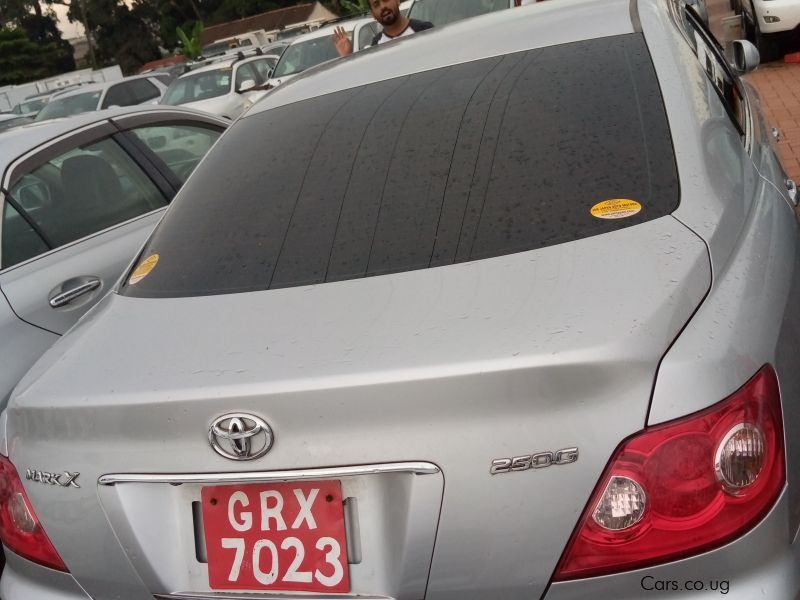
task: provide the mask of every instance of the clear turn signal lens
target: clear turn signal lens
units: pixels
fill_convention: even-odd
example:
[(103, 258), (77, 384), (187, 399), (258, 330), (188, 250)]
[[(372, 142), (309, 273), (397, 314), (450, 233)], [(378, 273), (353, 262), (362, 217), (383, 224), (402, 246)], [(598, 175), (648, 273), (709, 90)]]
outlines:
[(600, 501), (597, 505), (592, 516), (594, 521), (603, 528), (612, 531), (620, 531), (631, 527), (640, 521), (644, 514), (646, 506), (646, 498), (645, 493), (640, 484), (628, 477), (614, 476), (610, 480)]
[(763, 435), (759, 429), (753, 425), (742, 423), (731, 429), (717, 449), (715, 465), (718, 480), (725, 486), (726, 491), (734, 494), (755, 482), (766, 461), (766, 455)]
[(36, 527), (36, 523), (26, 505), (25, 500), (21, 493), (16, 493), (9, 499), (9, 513), (14, 524), (20, 531), (29, 534), (34, 532)]

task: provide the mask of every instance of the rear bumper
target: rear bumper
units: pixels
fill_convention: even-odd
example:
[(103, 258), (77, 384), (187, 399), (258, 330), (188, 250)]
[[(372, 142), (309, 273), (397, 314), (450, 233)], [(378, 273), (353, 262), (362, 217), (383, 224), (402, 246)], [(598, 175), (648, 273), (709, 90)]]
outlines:
[[(800, 3), (795, 0), (756, 0), (756, 11), (759, 25), (761, 32), (766, 34), (790, 31), (800, 26)], [(777, 22), (771, 23), (765, 22), (765, 17), (775, 17), (781, 19)]]
[(71, 575), (43, 567), (29, 561), (5, 549), (6, 565), (0, 580), (0, 596), (5, 600), (92, 600)]
[(800, 597), (800, 543), (795, 532), (790, 532), (788, 495), (785, 490), (780, 499), (768, 516), (753, 530), (741, 538), (719, 549), (684, 560), (621, 574), (553, 584), (542, 600), (573, 600), (589, 598), (613, 598), (617, 600), (643, 600), (655, 598), (690, 600), (706, 600), (721, 596), (729, 600), (750, 600), (757, 598), (796, 600)]

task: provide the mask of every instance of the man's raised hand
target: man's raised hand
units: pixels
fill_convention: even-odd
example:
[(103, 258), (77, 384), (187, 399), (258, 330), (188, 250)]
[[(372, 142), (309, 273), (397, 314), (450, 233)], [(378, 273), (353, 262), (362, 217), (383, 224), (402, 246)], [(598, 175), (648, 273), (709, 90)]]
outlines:
[(335, 28), (333, 35), (333, 41), (337, 51), (340, 56), (346, 56), (353, 53), (353, 44), (348, 38), (347, 34), (343, 27), (339, 26)]

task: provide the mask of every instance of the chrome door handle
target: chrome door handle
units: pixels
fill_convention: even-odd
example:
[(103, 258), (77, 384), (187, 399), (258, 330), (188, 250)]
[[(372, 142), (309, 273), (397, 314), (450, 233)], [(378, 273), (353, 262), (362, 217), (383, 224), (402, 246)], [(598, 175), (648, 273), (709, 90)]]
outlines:
[(53, 308), (58, 308), (66, 305), (79, 297), (100, 287), (101, 283), (100, 279), (91, 279), (83, 284), (52, 297), (49, 301), (50, 306)]
[(786, 184), (790, 200), (796, 207), (798, 203), (798, 189), (796, 183), (790, 178), (786, 179)]

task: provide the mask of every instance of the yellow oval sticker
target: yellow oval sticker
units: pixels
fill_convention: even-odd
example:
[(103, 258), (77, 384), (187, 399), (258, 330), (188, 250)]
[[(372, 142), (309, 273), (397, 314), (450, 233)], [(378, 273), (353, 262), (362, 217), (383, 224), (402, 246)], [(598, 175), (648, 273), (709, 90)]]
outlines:
[(130, 277), (128, 282), (130, 285), (134, 285), (146, 277), (156, 266), (159, 260), (159, 254), (153, 254), (145, 259), (134, 271)]
[(617, 219), (626, 218), (638, 214), (642, 209), (642, 205), (634, 200), (626, 199), (613, 199), (598, 203), (591, 208), (591, 212), (592, 216), (602, 219)]

